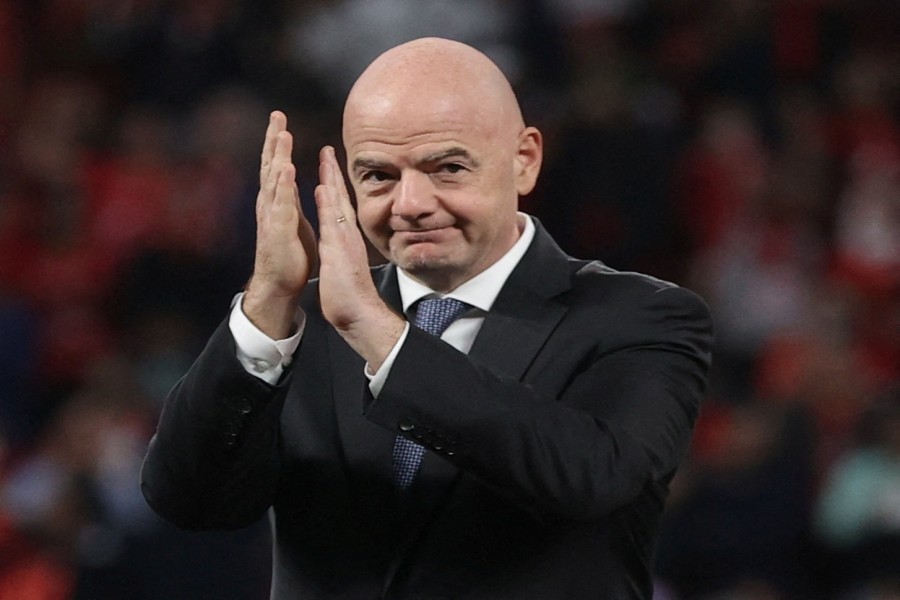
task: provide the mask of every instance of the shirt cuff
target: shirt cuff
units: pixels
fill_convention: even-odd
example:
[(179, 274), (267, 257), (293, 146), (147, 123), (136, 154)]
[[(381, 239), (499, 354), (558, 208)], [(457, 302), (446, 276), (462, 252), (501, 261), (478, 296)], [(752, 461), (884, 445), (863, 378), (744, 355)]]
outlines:
[(373, 375), (370, 371), (369, 365), (367, 362), (364, 369), (365, 376), (369, 379), (369, 388), (373, 396), (377, 398), (386, 381), (392, 366), (407, 336), (411, 325), (407, 322), (401, 335), (378, 370)]
[(239, 294), (235, 297), (229, 319), (229, 328), (234, 339), (236, 347), (236, 358), (248, 373), (272, 385), (277, 383), (286, 367), (290, 365), (294, 353), (299, 345), (305, 325), (306, 314), (298, 307), (294, 316), (295, 334), (283, 340), (274, 340), (261, 331), (247, 318), (242, 309), (243, 294)]

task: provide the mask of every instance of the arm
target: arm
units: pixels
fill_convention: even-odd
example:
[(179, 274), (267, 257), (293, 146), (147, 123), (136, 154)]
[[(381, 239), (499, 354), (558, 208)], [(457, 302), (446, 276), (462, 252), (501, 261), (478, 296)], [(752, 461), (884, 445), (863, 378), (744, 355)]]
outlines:
[(562, 323), (521, 382), (503, 378), (431, 336), (412, 328), (380, 395), (367, 406), (366, 415), (371, 420), (404, 435), (424, 435), (424, 444), (463, 470), (533, 511), (575, 519), (595, 519), (632, 501), (646, 486), (671, 474), (686, 451), (704, 389), (711, 339), (709, 314), (703, 302), (685, 289), (670, 287), (642, 293), (636, 306), (597, 312), (594, 327), (585, 319), (587, 312)]
[[(250, 374), (238, 361), (235, 343), (226, 324), (221, 325), (191, 369), (169, 394), (155, 435), (150, 444), (142, 472), (142, 489), (150, 505), (161, 515), (182, 526), (197, 528), (243, 526), (257, 520), (271, 503), (278, 474), (278, 423), (290, 375), (286, 375), (274, 386)], [(291, 161), (292, 137), (286, 130), (286, 117), (278, 111), (271, 114), (261, 155), (260, 188), (256, 203), (257, 241), (254, 270), (242, 302), (247, 318), (271, 339), (282, 339), (292, 332), (298, 299), (306, 286), (316, 258), (314, 233), (301, 211), (295, 179), (295, 168)]]
[(157, 431), (150, 443), (141, 473), (141, 488), (150, 506), (161, 516), (182, 527), (191, 529), (236, 528), (250, 525), (264, 514), (271, 502), (279, 474), (278, 423), (290, 377), (289, 373), (278, 385), (271, 385), (248, 373), (237, 361), (234, 343), (227, 326), (224, 322), (212, 336), (204, 350), (187, 373), (170, 392), (161, 415)]
[[(573, 308), (574, 316), (553, 335), (554, 345), (539, 354), (543, 360), (557, 363), (545, 368), (557, 384), (548, 386), (538, 364), (531, 367), (535, 380), (506, 380), (432, 336), (412, 327), (377, 398), (369, 402), (364, 411), (369, 420), (430, 447), (465, 471), (531, 509), (572, 518), (594, 519), (626, 504), (650, 484), (666, 481), (686, 450), (705, 386), (712, 337), (708, 307), (693, 294), (680, 288), (644, 280), (614, 302), (594, 299)], [(367, 277), (358, 277), (364, 269), (365, 256), (360, 231), (349, 223), (353, 210), (332, 152), (327, 148), (323, 153), (316, 199), (323, 226), (321, 247), (322, 265), (320, 297), (324, 316), (373, 370), (380, 366), (398, 338), (395, 323)], [(395, 316), (397, 331), (402, 332), (403, 321)]]
[(257, 239), (253, 274), (247, 286), (242, 309), (252, 323), (272, 339), (284, 339), (291, 334), (297, 301), (307, 284), (317, 258), (315, 233), (300, 209), (299, 194), (295, 181), (296, 171), (291, 159), (293, 139), (286, 129), (286, 117), (277, 111), (272, 113), (266, 135), (261, 158), (260, 187), (256, 205)]

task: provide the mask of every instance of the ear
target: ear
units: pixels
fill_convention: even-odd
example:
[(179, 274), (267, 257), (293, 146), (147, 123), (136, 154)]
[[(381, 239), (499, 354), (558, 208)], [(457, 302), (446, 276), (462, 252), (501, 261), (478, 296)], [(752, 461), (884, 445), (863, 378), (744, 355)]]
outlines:
[(539, 130), (533, 127), (527, 127), (519, 134), (518, 147), (514, 162), (516, 187), (519, 196), (524, 196), (531, 192), (535, 186), (542, 162), (543, 151), (542, 136)]

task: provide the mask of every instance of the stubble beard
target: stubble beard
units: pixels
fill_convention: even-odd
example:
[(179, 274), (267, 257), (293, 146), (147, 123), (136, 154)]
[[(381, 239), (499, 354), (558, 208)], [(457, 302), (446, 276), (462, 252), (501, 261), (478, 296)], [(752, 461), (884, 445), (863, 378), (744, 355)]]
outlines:
[(414, 252), (391, 261), (397, 266), (419, 281), (438, 292), (445, 292), (450, 291), (452, 283), (456, 278), (460, 269), (453, 262), (451, 257), (444, 255), (436, 256), (420, 252)]

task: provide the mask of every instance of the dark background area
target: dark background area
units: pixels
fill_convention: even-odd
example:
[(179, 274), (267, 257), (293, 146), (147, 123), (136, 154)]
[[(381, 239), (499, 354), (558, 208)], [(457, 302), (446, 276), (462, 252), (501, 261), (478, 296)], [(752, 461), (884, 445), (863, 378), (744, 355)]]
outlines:
[(252, 2), (248, 0), (0, 0), (0, 598), (7, 600), (266, 599), (270, 549), (266, 524), (231, 533), (184, 533), (156, 519), (140, 497), (137, 471), (167, 390), (184, 372), (251, 272), (255, 226), (253, 218), (259, 150), (269, 110), (284, 110), (294, 134), (301, 192), (310, 216), (318, 147), (339, 145), (341, 99), (362, 67), (386, 48), (414, 37), (436, 34), (469, 42), (494, 57), (514, 83), (528, 121), (545, 132), (546, 161), (537, 191), (522, 201), (522, 209), (539, 217), (568, 252), (677, 282), (701, 293), (713, 308), (718, 335), (714, 372), (690, 456), (674, 483), (657, 558), (658, 598), (665, 600), (900, 599), (900, 7), (895, 0), (342, 0)]

